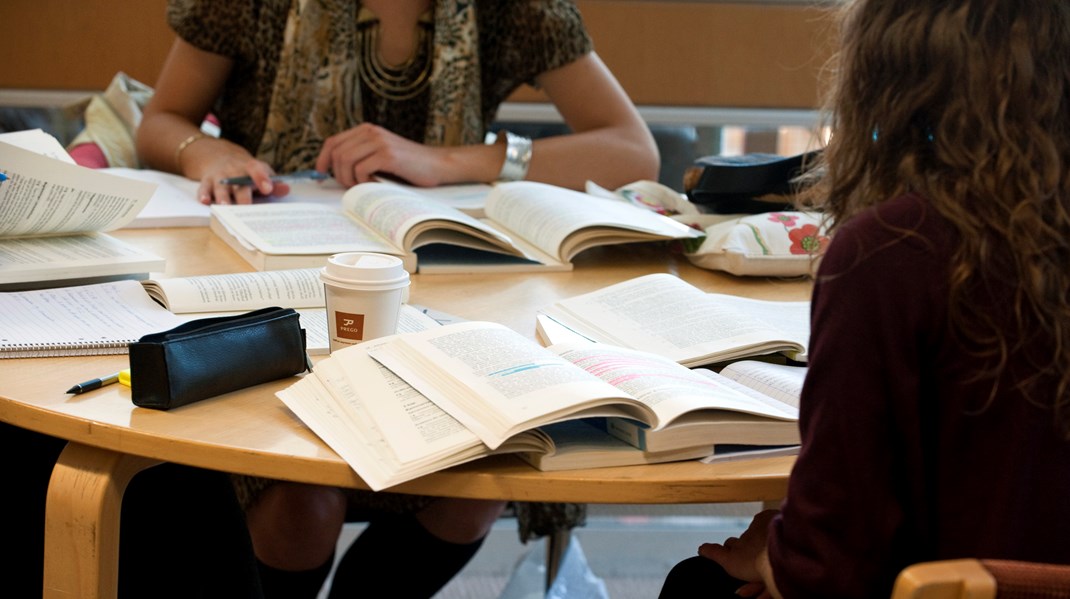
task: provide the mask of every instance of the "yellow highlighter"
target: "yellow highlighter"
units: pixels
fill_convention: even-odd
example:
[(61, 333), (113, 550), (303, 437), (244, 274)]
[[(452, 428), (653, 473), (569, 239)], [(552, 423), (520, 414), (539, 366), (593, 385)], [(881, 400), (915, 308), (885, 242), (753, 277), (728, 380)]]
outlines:
[(119, 372), (119, 378), (118, 376), (119, 383), (125, 386), (130, 387), (131, 373), (130, 369), (126, 369)]

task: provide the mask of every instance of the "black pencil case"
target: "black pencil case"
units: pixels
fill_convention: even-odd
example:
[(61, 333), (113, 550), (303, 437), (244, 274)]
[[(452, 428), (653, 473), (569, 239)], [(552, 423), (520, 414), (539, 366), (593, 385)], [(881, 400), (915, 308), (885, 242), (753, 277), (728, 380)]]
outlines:
[[(813, 160), (821, 150), (786, 157), (772, 154), (753, 153), (740, 156), (709, 156), (698, 158), (685, 174), (684, 189), (691, 203), (704, 205), (708, 211), (721, 214), (750, 214), (792, 209), (791, 200), (786, 197), (808, 184), (800, 178), (807, 163)], [(762, 196), (782, 196), (763, 199)]]
[(166, 410), (262, 383), (295, 375), (310, 369), (310, 362), (306, 354), (304, 332), (300, 327), (298, 313), (292, 309), (270, 307), (234, 316), (206, 318), (188, 322), (167, 331), (146, 335), (129, 345), (132, 401), (136, 406)]

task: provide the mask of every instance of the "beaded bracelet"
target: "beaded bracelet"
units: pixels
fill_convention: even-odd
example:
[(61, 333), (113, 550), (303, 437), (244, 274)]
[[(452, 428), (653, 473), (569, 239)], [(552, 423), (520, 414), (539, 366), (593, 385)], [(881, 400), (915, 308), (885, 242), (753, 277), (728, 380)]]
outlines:
[(181, 154), (188, 146), (197, 141), (208, 136), (203, 131), (199, 131), (192, 134), (181, 142), (176, 148), (174, 155), (174, 160), (177, 170), (181, 172)]
[(504, 181), (517, 181), (525, 178), (532, 155), (532, 140), (503, 130), (498, 135), (498, 140), (504, 134), (506, 141), (506, 149), (505, 158), (498, 179)]

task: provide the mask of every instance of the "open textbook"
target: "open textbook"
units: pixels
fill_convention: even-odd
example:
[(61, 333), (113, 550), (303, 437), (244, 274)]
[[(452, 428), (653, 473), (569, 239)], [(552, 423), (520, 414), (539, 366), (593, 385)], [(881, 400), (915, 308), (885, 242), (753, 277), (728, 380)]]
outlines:
[[(172, 312), (201, 318), (226, 313), (244, 312), (271, 306), (295, 309), (299, 314), (301, 326), (305, 331), (307, 352), (312, 355), (329, 354), (328, 324), (326, 314), (324, 288), (319, 276), (321, 269), (309, 268), (259, 272), (234, 273), (174, 278), (159, 278), (143, 281), (143, 285), (150, 296)], [(405, 303), (399, 315), (398, 332), (421, 330), (438, 323), (425, 311)]]
[(723, 294), (707, 293), (670, 274), (659, 273), (638, 277), (585, 294), (558, 301), (543, 310), (537, 321), (537, 333), (546, 344), (562, 339), (562, 332), (570, 332), (590, 340), (631, 348), (638, 348), (667, 357), (686, 366), (696, 366), (765, 354), (782, 353), (795, 361), (806, 362), (810, 328), (810, 301), (768, 301)]
[[(367, 350), (370, 355), (429, 398), (494, 450), (518, 433), (555, 422), (588, 417), (617, 417), (640, 422), (653, 431), (668, 431), (678, 424), (718, 418), (726, 412), (740, 412), (781, 422), (784, 429), (793, 430), (799, 413), (792, 405), (770, 399), (760, 399), (740, 391), (732, 381), (713, 372), (696, 372), (655, 354), (589, 342), (542, 347), (505, 327), (490, 322), (467, 322), (397, 337)], [(713, 445), (719, 441), (713, 438), (695, 445)], [(762, 439), (753, 439), (754, 443), (768, 443)]]
[(321, 264), (326, 256), (342, 251), (370, 251), (401, 256), (409, 271), (430, 272), (518, 271), (531, 269), (570, 270), (572, 258), (588, 248), (608, 244), (698, 237), (702, 233), (661, 215), (626, 203), (535, 182), (514, 182), (495, 185), (486, 196), (483, 209), (487, 218), (476, 218), (429, 196), (421, 189), (378, 182), (356, 185), (343, 194), (341, 211), (328, 206), (299, 203), (212, 206), (211, 229), (259, 271)]
[[(664, 452), (713, 443), (720, 448), (729, 449), (723, 446), (747, 446), (748, 449), (735, 448), (740, 454), (753, 453), (760, 447), (796, 446), (801, 442), (797, 422), (744, 411), (723, 410), (719, 412), (699, 412), (679, 417), (668, 427), (656, 429), (634, 419), (612, 417), (599, 421), (609, 433), (635, 447), (652, 452)], [(693, 370), (697, 374), (708, 377), (717, 384), (729, 387), (770, 408), (779, 414), (797, 417), (799, 400), (807, 368), (752, 360), (741, 360), (728, 365), (717, 373), (704, 369)]]
[(76, 165), (55, 152), (55, 139), (45, 133), (32, 131), (0, 136), (0, 170), (7, 178), (0, 183), (0, 289), (9, 290), (97, 282), (119, 278), (146, 278), (149, 272), (164, 270), (164, 258), (104, 233), (123, 226), (133, 220), (153, 194), (154, 184), (112, 176)]
[(125, 178), (149, 182), (156, 185), (155, 191), (147, 204), (132, 221), (126, 224), (123, 228), (185, 227), (208, 226), (210, 217), (210, 207), (199, 202), (197, 194), (200, 183), (180, 175), (151, 169), (137, 169), (125, 167), (105, 167), (98, 171)]
[[(123, 228), (187, 227), (210, 226), (211, 206), (200, 203), (197, 197), (200, 182), (179, 175), (151, 169), (138, 169), (123, 167), (107, 167), (98, 171), (122, 177), (154, 183), (157, 187), (152, 197), (143, 210)], [(345, 188), (333, 180), (315, 180), (299, 179), (288, 181), (290, 191), (286, 196), (256, 199), (262, 203), (316, 203), (332, 206), (340, 205)], [(485, 198), (492, 186), (485, 184), (454, 184), (421, 189), (422, 194), (442, 204), (453, 207), (472, 216), (483, 217)]]
[(642, 451), (607, 433), (604, 428), (575, 420), (522, 431), (492, 449), (467, 427), (407, 382), (372, 358), (368, 351), (394, 339), (388, 337), (345, 348), (318, 362), (313, 371), (277, 395), (300, 419), (349, 464), (373, 490), (381, 490), (418, 477), (492, 454), (513, 453), (541, 470), (555, 470), (632, 465), (691, 459), (709, 456), (714, 452), (711, 446), (659, 452)]

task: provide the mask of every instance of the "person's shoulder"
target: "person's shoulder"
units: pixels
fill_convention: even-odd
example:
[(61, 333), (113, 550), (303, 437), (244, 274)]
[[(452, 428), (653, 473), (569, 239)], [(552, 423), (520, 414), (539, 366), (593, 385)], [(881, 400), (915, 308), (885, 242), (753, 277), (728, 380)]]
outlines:
[(915, 193), (906, 193), (860, 212), (837, 230), (837, 236), (854, 237), (869, 240), (870, 244), (883, 245), (891, 240), (901, 240), (908, 243), (914, 241), (937, 240), (943, 238), (949, 227), (949, 223), (925, 198)]
[(828, 270), (848, 269), (866, 263), (871, 267), (881, 267), (910, 268), (912, 264), (931, 261), (947, 254), (954, 231), (945, 218), (920, 195), (908, 193), (879, 204), (856, 215), (835, 230), (832, 241), (821, 263)]
[(223, 3), (216, 0), (168, 0), (167, 19), (170, 26), (180, 38), (202, 50), (233, 58), (252, 60), (261, 52), (274, 56), (277, 52), (275, 39), (280, 39), (290, 8), (289, 0), (229, 0)]
[(476, 7), (478, 13), (481, 49), (484, 54), (484, 67), (492, 70), (509, 80), (532, 84), (538, 75), (574, 62), (591, 51), (593, 44), (576, 5), (567, 0), (535, 0), (523, 2), (500, 0), (477, 0)]

